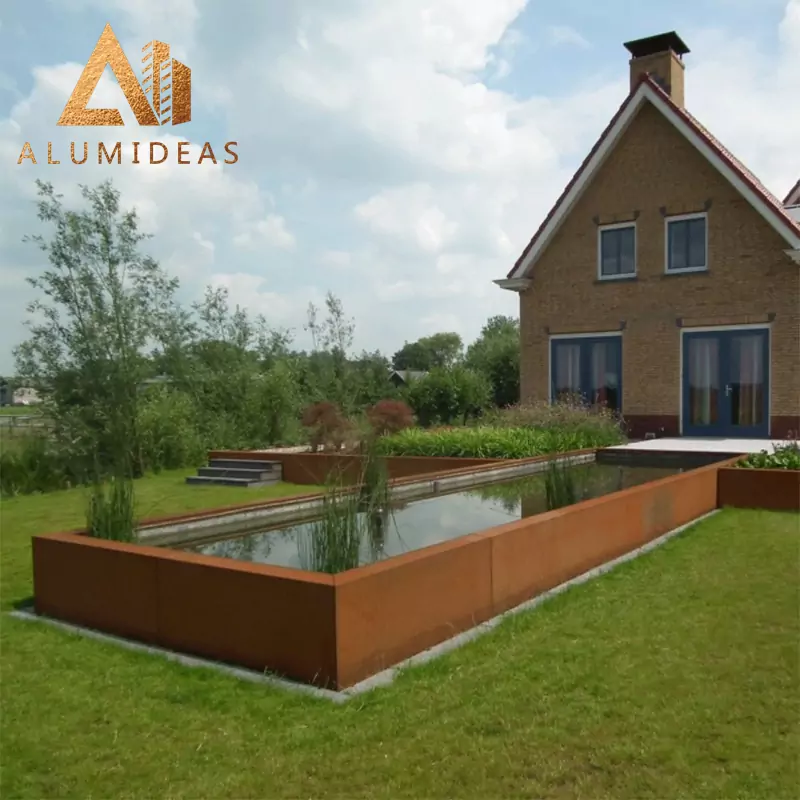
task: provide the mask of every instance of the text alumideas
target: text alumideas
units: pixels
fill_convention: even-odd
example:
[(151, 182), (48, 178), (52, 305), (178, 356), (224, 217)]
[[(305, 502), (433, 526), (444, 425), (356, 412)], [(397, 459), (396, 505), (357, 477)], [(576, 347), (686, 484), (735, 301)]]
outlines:
[[(170, 149), (166, 144), (156, 141), (145, 143), (130, 142), (131, 149), (126, 151), (126, 157), (131, 156), (127, 163), (138, 164), (164, 164), (170, 157)], [(210, 142), (205, 142), (195, 160), (189, 150), (191, 142), (178, 142), (172, 151), (177, 155), (173, 162), (182, 165), (201, 164), (207, 161), (217, 165), (219, 159)], [(103, 142), (98, 142), (96, 146), (97, 164), (123, 163), (123, 142), (116, 142), (110, 147)], [(70, 159), (76, 165), (87, 163), (89, 156), (89, 142), (82, 142), (82, 148), (74, 141), (69, 145)], [(235, 164), (239, 158), (235, 148), (239, 145), (235, 140), (224, 143), (223, 150), (226, 155), (222, 159), (223, 164)], [(25, 142), (17, 162), (21, 164), (25, 161), (35, 164), (39, 163), (30, 142)], [(53, 142), (47, 142), (47, 164), (54, 165), (60, 164), (61, 160), (54, 156)]]

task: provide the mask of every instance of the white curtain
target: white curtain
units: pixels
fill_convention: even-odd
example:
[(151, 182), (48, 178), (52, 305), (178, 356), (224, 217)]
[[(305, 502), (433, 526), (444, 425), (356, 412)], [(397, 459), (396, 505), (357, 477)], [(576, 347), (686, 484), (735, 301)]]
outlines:
[(710, 338), (698, 338), (690, 340), (689, 347), (689, 388), (690, 422), (694, 425), (710, 425), (717, 421), (717, 403), (719, 387), (718, 340)]

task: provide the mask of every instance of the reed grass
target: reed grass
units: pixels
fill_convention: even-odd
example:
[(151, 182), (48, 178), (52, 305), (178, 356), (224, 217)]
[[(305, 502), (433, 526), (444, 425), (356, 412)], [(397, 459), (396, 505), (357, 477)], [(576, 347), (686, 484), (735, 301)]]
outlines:
[(370, 561), (378, 560), (383, 554), (386, 533), (392, 519), (389, 478), (384, 459), (378, 453), (377, 440), (371, 436), (362, 443), (362, 465), (357, 488), (347, 486), (341, 473), (331, 475), (323, 493), (322, 514), (301, 534), (298, 543), (301, 565), (306, 570), (333, 574), (357, 567), (361, 562), (364, 548), (368, 548)]
[(136, 537), (137, 525), (135, 511), (135, 493), (132, 479), (120, 473), (105, 482), (95, 478), (88, 500), (86, 515), (87, 529), (89, 535), (98, 538), (126, 542), (133, 541)]

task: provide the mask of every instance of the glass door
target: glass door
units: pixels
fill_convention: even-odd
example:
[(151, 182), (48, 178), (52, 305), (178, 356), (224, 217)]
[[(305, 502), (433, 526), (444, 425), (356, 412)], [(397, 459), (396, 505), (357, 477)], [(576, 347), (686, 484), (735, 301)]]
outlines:
[(769, 356), (768, 329), (736, 330), (685, 333), (683, 343), (683, 385), (682, 390), (683, 434), (693, 436), (755, 438), (767, 438), (769, 433)]

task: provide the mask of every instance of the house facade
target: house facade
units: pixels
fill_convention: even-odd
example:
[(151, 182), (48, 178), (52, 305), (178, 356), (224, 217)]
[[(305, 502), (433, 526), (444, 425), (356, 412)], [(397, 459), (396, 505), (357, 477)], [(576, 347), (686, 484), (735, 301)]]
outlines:
[(623, 414), (632, 436), (675, 435), (783, 438), (800, 431), (800, 212), (800, 183), (783, 202), (775, 197), (684, 108), (684, 56), (689, 50), (674, 32), (629, 43), (631, 80), (630, 93), (507, 277), (495, 283), (520, 295), (521, 399), (552, 400), (576, 391)]

